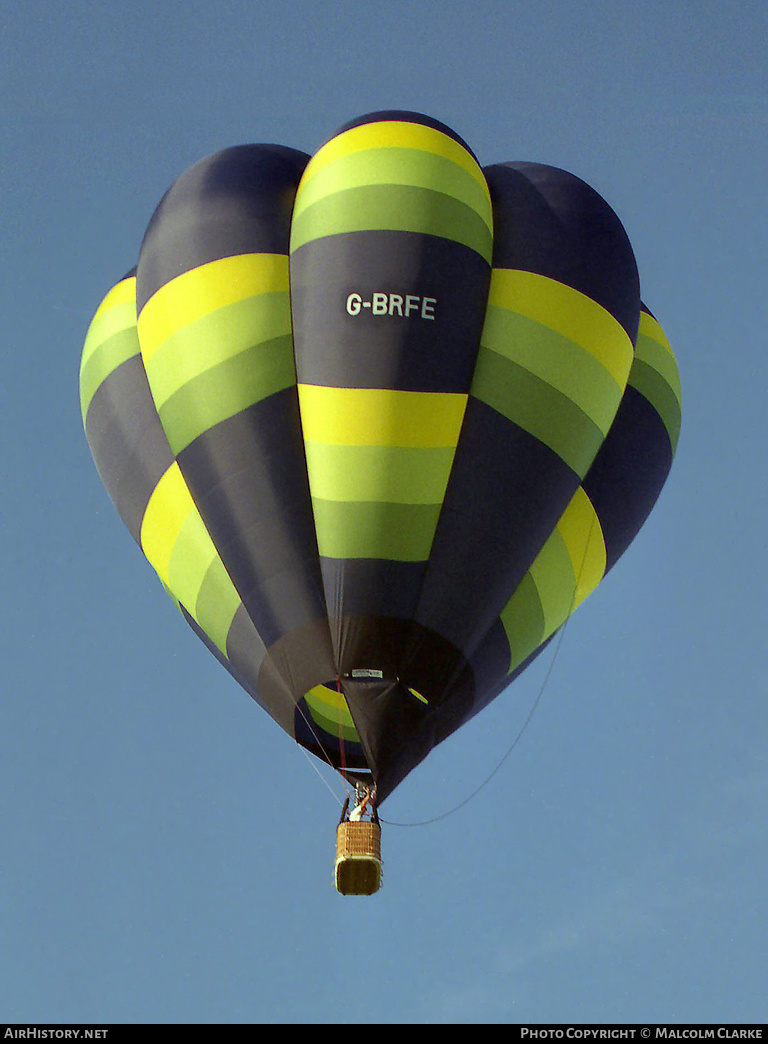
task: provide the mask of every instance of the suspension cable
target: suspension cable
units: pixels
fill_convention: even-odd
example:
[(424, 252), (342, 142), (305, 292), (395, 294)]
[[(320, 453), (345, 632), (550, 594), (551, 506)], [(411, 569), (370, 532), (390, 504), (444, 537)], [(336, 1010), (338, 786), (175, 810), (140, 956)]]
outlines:
[(483, 781), (472, 792), (453, 807), (431, 818), (419, 821), (409, 822), (391, 821), (381, 818), (381, 822), (393, 826), (423, 826), (437, 822), (455, 813), (475, 798), (496, 775), (515, 749), (528, 727), (541, 701), (550, 679), (563, 642), (566, 629), (576, 606), (576, 601), (596, 520), (596, 515), (593, 510), (579, 569), (574, 578), (574, 588), (568, 613), (560, 629), (560, 633), (549, 666), (536, 697), (526, 718), (514, 737), (509, 747), (495, 766)]
[(407, 822), (391, 821), (380, 817), (382, 823), (392, 826), (408, 827), (429, 825), (445, 818), (460, 810), (478, 795), (500, 770), (515, 749), (529, 725), (538, 707), (548, 683), (564, 637), (566, 620), (562, 626), (556, 647), (549, 667), (537, 695), (525, 720), (514, 737), (511, 744), (498, 762), (488, 775), (472, 792), (453, 807), (431, 818), (419, 821)]

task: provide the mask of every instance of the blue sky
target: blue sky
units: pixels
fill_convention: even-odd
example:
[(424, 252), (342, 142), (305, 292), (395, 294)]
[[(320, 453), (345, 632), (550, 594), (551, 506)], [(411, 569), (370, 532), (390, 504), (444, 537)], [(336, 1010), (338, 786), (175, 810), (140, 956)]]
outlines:
[[(0, 1014), (9, 1021), (132, 1023), (748, 1022), (765, 1020), (768, 722), (765, 658), (767, 297), (768, 7), (759, 0), (618, 3), (419, 0), (360, 6), (307, 2), (31, 2), (3, 10), (0, 74), (3, 381), (2, 745), (0, 754)], [(530, 159), (568, 168), (598, 189), (621, 216), (637, 255), (644, 297), (671, 339), (681, 371), (685, 411), (677, 461), (656, 509), (629, 552), (568, 625), (562, 644), (412, 773), (381, 811), (386, 819), (414, 822), (450, 809), (479, 785), (505, 753), (544, 685), (541, 703), (514, 753), (474, 801), (431, 827), (384, 827), (385, 888), (370, 900), (343, 899), (332, 889), (331, 868), (340, 790), (234, 684), (183, 625), (109, 503), (90, 458), (79, 415), (77, 373), (84, 332), (105, 290), (134, 263), (145, 225), (168, 184), (196, 159), (232, 143), (274, 141), (312, 152), (347, 119), (380, 108), (415, 108), (445, 121), (467, 140), (482, 163)]]

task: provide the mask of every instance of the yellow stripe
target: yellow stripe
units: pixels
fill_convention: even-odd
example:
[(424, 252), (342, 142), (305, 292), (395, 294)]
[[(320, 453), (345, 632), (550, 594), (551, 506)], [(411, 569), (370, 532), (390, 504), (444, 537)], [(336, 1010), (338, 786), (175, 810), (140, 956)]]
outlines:
[[(142, 523), (140, 538), (142, 549), (171, 597), (178, 604), (183, 606), (225, 656), (227, 636), (234, 615), (242, 603), (219, 557), (209, 533), (195, 505), (178, 465), (175, 461), (162, 476), (151, 496)], [(200, 596), (204, 588), (206, 593), (201, 605)]]
[(314, 685), (304, 697), (306, 700), (310, 695), (320, 704), (324, 704), (337, 712), (344, 696), (330, 689), (325, 685)]
[(298, 388), (302, 427), (306, 441), (344, 445), (377, 445), (411, 447), (447, 447), (456, 446), (468, 398), (466, 394), (450, 393), (398, 391), (382, 389), (339, 388), (300, 384)]
[(285, 254), (240, 254), (213, 261), (186, 272), (160, 288), (145, 305), (137, 319), (143, 359), (146, 363), (172, 333), (209, 313), (246, 298), (266, 293), (289, 290), (288, 259)]
[(303, 181), (294, 207), (294, 218), (318, 202), (338, 192), (375, 186), (403, 186), (410, 189), (418, 188), (447, 195), (470, 207), (484, 222), (493, 236), (493, 219), (491, 202), (486, 185), (483, 189), (464, 169), (442, 156), (393, 147), (392, 151), (375, 149), (340, 157), (317, 170), (309, 181)]
[(528, 574), (535, 585), (544, 619), (542, 641), (557, 629), (568, 616), (573, 606), (573, 575), (569, 567), (570, 555), (559, 532), (556, 527), (547, 540), (529, 569)]
[(468, 151), (454, 139), (434, 128), (419, 124), (402, 121), (382, 121), (362, 125), (351, 129), (333, 138), (322, 147), (309, 162), (303, 174), (301, 186), (327, 164), (340, 157), (356, 151), (393, 146), (418, 149), (430, 152), (450, 160), (466, 170), (483, 188), (490, 201), (490, 195), (484, 174), (476, 161)]
[(320, 684), (311, 688), (304, 698), (307, 699), (310, 697), (317, 703), (325, 706), (337, 714), (341, 706), (348, 714), (348, 710), (344, 696), (331, 690), (325, 684)]
[[(606, 552), (602, 530), (594, 508), (583, 488), (579, 487), (557, 524), (516, 590), (500, 614), (509, 641), (511, 654), (510, 673), (528, 655), (557, 629), (589, 594), (597, 587), (605, 572)], [(540, 630), (536, 625), (536, 606), (541, 610), (543, 623)]]
[[(106, 295), (99, 306), (90, 324), (85, 340), (81, 361), (81, 370), (92, 354), (103, 342), (110, 333), (127, 328), (135, 323), (135, 311), (132, 312), (130, 307), (123, 309), (123, 306), (131, 306), (135, 309), (135, 293), (136, 283), (135, 276), (120, 280)], [(108, 313), (116, 308), (122, 309), (103, 326), (102, 323)]]
[(565, 284), (541, 275), (520, 270), (493, 269), (488, 303), (531, 318), (567, 337), (594, 356), (611, 375), (622, 390), (626, 384), (633, 357), (633, 345), (628, 335), (621, 325), (606, 309), (590, 298)]
[(189, 511), (179, 531), (169, 558), (168, 569), (169, 585), (178, 601), (196, 618), (196, 605), (202, 582), (211, 564), (218, 556), (201, 516), (198, 511)]
[(126, 303), (135, 299), (135, 276), (130, 276), (123, 279), (114, 286), (106, 295), (97, 311), (95, 318), (97, 318), (102, 311), (106, 311), (113, 306)]
[(343, 694), (334, 693), (321, 683), (314, 687), (306, 693), (304, 698), (311, 711), (323, 718), (331, 726), (341, 724), (342, 728), (349, 732), (348, 738), (359, 740), (352, 717)]
[(668, 353), (674, 357), (673, 351), (664, 331), (656, 319), (647, 313), (641, 311), (640, 316), (639, 334), (649, 337), (665, 348)]
[(196, 510), (191, 495), (179, 468), (178, 463), (174, 462), (163, 475), (152, 493), (142, 521), (140, 541), (143, 551), (163, 583), (169, 586), (169, 568), (172, 552), (182, 526), (191, 511)]
[(667, 383), (681, 406), (682, 394), (680, 376), (675, 356), (665, 332), (657, 321), (645, 312), (641, 312), (635, 357), (637, 362), (644, 363), (653, 368)]
[(572, 563), (576, 584), (572, 610), (576, 608), (597, 586), (604, 575), (606, 564), (606, 548), (600, 523), (591, 501), (583, 489), (579, 487), (557, 524), (557, 529), (562, 537)]

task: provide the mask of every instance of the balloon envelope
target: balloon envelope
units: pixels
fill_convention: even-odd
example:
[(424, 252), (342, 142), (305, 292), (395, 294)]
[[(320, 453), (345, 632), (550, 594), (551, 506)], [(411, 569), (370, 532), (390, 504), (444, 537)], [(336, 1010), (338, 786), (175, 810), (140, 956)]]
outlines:
[(124, 522), (194, 631), (250, 695), (299, 743), (350, 777), (375, 781), (381, 800), (443, 739), (495, 697), (521, 672), (624, 552), (654, 505), (671, 466), (680, 426), (680, 387), (674, 356), (659, 324), (642, 303), (634, 254), (620, 221), (605, 201), (574, 174), (537, 163), (510, 163), (481, 168), (468, 146), (448, 127), (418, 113), (372, 113), (344, 127), (313, 156), (275, 145), (239, 145), (198, 162), (171, 187), (148, 224), (136, 267), (106, 295), (88, 331), (81, 366), (81, 400), (87, 438), (102, 479)]

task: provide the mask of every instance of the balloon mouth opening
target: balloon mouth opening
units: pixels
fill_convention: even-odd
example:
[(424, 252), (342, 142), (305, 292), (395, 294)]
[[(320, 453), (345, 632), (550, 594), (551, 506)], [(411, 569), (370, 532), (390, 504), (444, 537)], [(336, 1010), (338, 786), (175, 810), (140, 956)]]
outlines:
[[(316, 724), (335, 735), (341, 734), (351, 742), (359, 743), (360, 740), (348, 702), (343, 690), (342, 682), (347, 679), (364, 680), (377, 680), (386, 685), (396, 684), (400, 679), (385, 678), (382, 671), (364, 670), (352, 670), (338, 679), (330, 680), (314, 686), (302, 697), (300, 704), (305, 705)], [(401, 683), (402, 689), (422, 705), (429, 706), (429, 700), (417, 688)]]
[(334, 768), (350, 783), (354, 785), (359, 781), (373, 783), (372, 770), (340, 681), (335, 679), (315, 685), (298, 701), (295, 716), (295, 733), (297, 741), (316, 756)]

